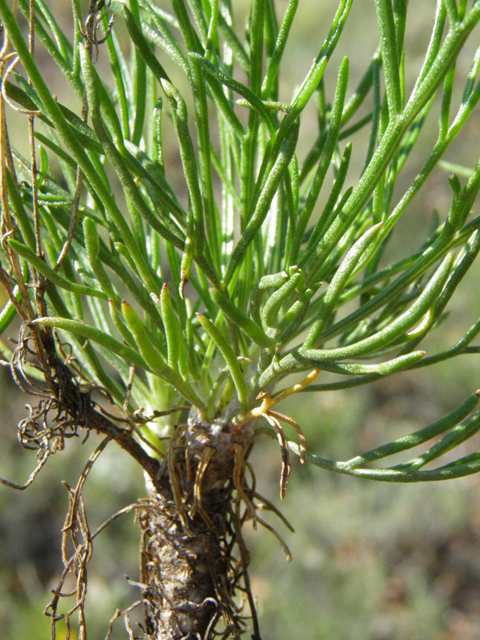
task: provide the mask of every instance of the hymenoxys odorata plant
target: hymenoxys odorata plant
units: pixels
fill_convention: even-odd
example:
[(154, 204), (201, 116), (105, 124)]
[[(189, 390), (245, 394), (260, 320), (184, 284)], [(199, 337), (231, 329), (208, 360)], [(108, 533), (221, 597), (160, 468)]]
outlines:
[[(16, 346), (2, 341), (3, 356), (20, 388), (39, 397), (37, 407), (18, 425), (21, 444), (37, 451), (38, 465), (24, 486), (2, 479), (3, 484), (23, 490), (66, 439), (92, 430), (106, 435), (71, 494), (71, 505), (64, 531), (75, 547), (47, 613), (52, 616), (52, 638), (59, 618), (62, 587), (69, 571), (76, 577), (76, 605), (64, 614), (68, 631), (72, 614), (79, 613), (80, 633), (86, 638), (86, 568), (96, 533), (89, 532), (81, 490), (93, 462), (112, 439), (136, 459), (148, 477), (149, 497), (122, 511), (136, 510), (142, 528), (141, 599), (146, 611), (142, 638), (211, 638), (219, 627), (227, 637), (261, 636), (247, 574), (248, 556), (241, 528), (249, 520), (275, 531), (259, 514), (259, 507), (281, 514), (257, 489), (248, 457), (256, 441), (265, 435), (277, 439), (281, 450), (280, 495), (285, 496), (290, 470), (289, 454), (332, 471), (377, 480), (415, 482), (459, 477), (480, 471), (480, 453), (423, 467), (470, 438), (480, 427), (479, 392), (474, 392), (448, 415), (414, 433), (342, 462), (329, 461), (312, 452), (296, 420), (275, 410), (283, 398), (294, 393), (344, 389), (479, 350), (472, 343), (480, 330), (478, 320), (453, 347), (427, 356), (420, 343), (446, 316), (446, 307), (480, 250), (480, 218), (472, 210), (480, 185), (480, 165), (449, 178), (452, 195), (450, 210), (434, 212), (431, 230), (415, 252), (389, 263), (384, 252), (402, 215), (415, 215), (415, 198), (469, 118), (480, 97), (478, 50), (465, 80), (456, 78), (456, 59), (480, 18), (480, 2), (438, 0), (423, 65), (411, 93), (407, 94), (404, 42), (407, 2), (375, 0), (380, 44), (363, 76), (349, 81), (349, 60), (328, 64), (341, 39), (353, 1), (342, 0), (317, 58), (294, 94), (278, 90), (282, 58), (299, 1), (291, 0), (281, 16), (272, 0), (253, 0), (246, 26), (235, 24), (232, 0), (171, 0), (170, 11), (149, 0), (73, 2), (73, 36), (61, 29), (56, 7), (41, 0), (0, 1), (3, 38), (1, 53), (1, 282), (9, 299), (0, 316), (0, 332), (5, 336), (21, 320)], [(401, 195), (395, 189), (426, 121), (438, 127), (438, 138), (421, 169)], [(295, 154), (303, 110), (313, 100), (317, 107), (318, 129), (309, 150)], [(71, 87), (70, 93), (53, 95), (44, 73), (53, 63)], [(425, 451), (408, 460), (371, 468), (371, 463), (411, 449), (425, 443)], [(352, 153), (361, 154), (362, 174), (353, 180), (348, 172)], [(367, 148), (355, 149), (355, 135), (364, 128), (370, 132)], [(249, 603), (239, 609), (234, 598), (242, 588)], [(178, 152), (185, 184), (178, 183), (179, 163), (167, 161)], [(324, 77), (337, 78), (333, 95), (326, 91)], [(459, 82), (464, 90), (458, 106), (451, 101)], [(27, 137), (28, 159), (15, 149)]]

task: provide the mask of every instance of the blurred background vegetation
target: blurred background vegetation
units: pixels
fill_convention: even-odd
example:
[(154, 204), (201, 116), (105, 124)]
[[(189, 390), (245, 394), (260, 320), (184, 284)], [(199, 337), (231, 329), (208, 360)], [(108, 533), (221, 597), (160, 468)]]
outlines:
[[(253, 457), (259, 491), (279, 506), (296, 529), (295, 535), (270, 517), (293, 551), (293, 562), (288, 565), (276, 539), (265, 531), (248, 532), (248, 543), (252, 551), (252, 582), (259, 604), (263, 640), (298, 638), (333, 640), (480, 640), (480, 477), (474, 476), (448, 483), (417, 485), (388, 485), (339, 476), (295, 463), (286, 499), (282, 505), (278, 497), (280, 465), (278, 448), (268, 440), (258, 444)], [(404, 373), (366, 387), (316, 395), (307, 393), (282, 403), (282, 412), (292, 415), (305, 430), (310, 451), (341, 460), (419, 428), (451, 410), (480, 385), (480, 362), (476, 355), (426, 369)], [(60, 533), (68, 506), (68, 494), (60, 480), (73, 486), (99, 439), (93, 433), (85, 444), (69, 440), (65, 451), (53, 457), (29, 491), (20, 493), (0, 488), (0, 639), (5, 640), (49, 638), (49, 619), (42, 614), (61, 572)], [(137, 578), (139, 530), (131, 513), (116, 522), (95, 541), (93, 559), (89, 565), (88, 613), (90, 638), (104, 638), (114, 609), (128, 606), (139, 595), (124, 577)], [(139, 467), (112, 444), (92, 470), (84, 492), (91, 529), (146, 492)], [(281, 99), (290, 100), (297, 82), (304, 76), (320, 47), (336, 7), (334, 0), (302, 0), (286, 54), (281, 85)], [(36, 461), (16, 442), (15, 425), (27, 414), (24, 405), (30, 401), (14, 386), (7, 369), (0, 367), (0, 475), (23, 483)], [(451, 201), (445, 171), (436, 170), (409, 211), (384, 260), (401, 257), (421, 244), (435, 207), (443, 217)], [(350, 91), (354, 88), (377, 45), (374, 1), (356, 1), (331, 68), (331, 75), (344, 55), (351, 60)], [(428, 353), (455, 342), (480, 314), (479, 265), (463, 281), (448, 321), (426, 343)], [(420, 68), (435, 9), (434, 0), (411, 4), (407, 33), (407, 76), (413, 79)], [(475, 114), (448, 153), (447, 161), (472, 166), (480, 155), (480, 114)], [(306, 113), (301, 129), (300, 146), (317, 131), (315, 115), (312, 107)], [(478, 35), (458, 61), (460, 75), (466, 75)], [(422, 132), (425, 155), (436, 139), (435, 127)], [(405, 181), (410, 180), (425, 158), (419, 156), (406, 170)], [(360, 164), (364, 158), (362, 133), (354, 141)], [(111, 638), (127, 638), (121, 620)], [(71, 23), (69, 3), (62, 3), (66, 26)], [(331, 96), (335, 79), (332, 75), (325, 79)], [(237, 2), (240, 14), (248, 8), (249, 2)], [(277, 2), (280, 17), (287, 1)], [(174, 151), (170, 162), (178, 162)]]

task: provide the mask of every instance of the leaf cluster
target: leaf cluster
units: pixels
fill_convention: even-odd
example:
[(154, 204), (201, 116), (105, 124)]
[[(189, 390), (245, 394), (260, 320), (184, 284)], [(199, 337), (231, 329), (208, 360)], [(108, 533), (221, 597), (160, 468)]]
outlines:
[[(480, 163), (466, 174), (464, 186), (455, 174), (450, 178), (451, 206), (444, 216), (435, 213), (430, 233), (415, 252), (391, 263), (383, 256), (403, 214), (414, 215), (415, 198), (471, 116), (480, 98), (480, 50), (474, 55), (466, 81), (457, 76), (456, 60), (480, 19), (480, 4), (439, 0), (423, 64), (409, 96), (406, 87), (412, 80), (404, 63), (407, 3), (376, 0), (379, 47), (352, 91), (347, 56), (336, 70), (331, 60), (341, 41), (353, 0), (341, 0), (321, 48), (295, 94), (285, 100), (279, 80), (288, 40), (299, 2), (291, 0), (280, 17), (274, 0), (253, 0), (244, 32), (237, 22), (231, 0), (172, 0), (169, 12), (150, 0), (91, 3), (86, 16), (74, 0), (74, 38), (67, 36), (47, 2), (19, 0), (16, 16), (6, 0), (0, 0), (6, 42), (2, 51), (1, 143), (2, 265), (0, 277), (10, 299), (0, 315), (0, 333), (5, 333), (17, 313), (31, 332), (48, 331), (71, 346), (81, 376), (105, 388), (117, 404), (135, 412), (161, 412), (186, 402), (205, 420), (243, 420), (256, 405), (259, 393), (270, 394), (286, 375), (314, 370), (343, 376), (342, 380), (300, 387), (311, 392), (363, 385), (403, 370), (421, 367), (480, 349), (472, 344), (480, 330), (478, 320), (453, 347), (428, 357), (419, 347), (426, 335), (444, 320), (448, 303), (480, 251), (480, 218), (472, 211), (480, 186)], [(474, 434), (480, 425), (475, 393), (455, 411), (421, 431), (344, 463), (333, 463), (309, 454), (309, 461), (345, 473), (401, 481), (449, 477), (478, 471), (478, 454), (431, 473), (419, 468)], [(435, 121), (435, 107), (441, 104), (437, 139), (409, 186), (398, 193), (425, 123)], [(421, 457), (389, 470), (367, 471), (358, 467), (447, 433)], [(6, 113), (11, 107), (29, 120), (30, 158), (24, 158), (15, 148)], [(319, 128), (306, 152), (296, 153), (300, 127), (312, 127), (302, 112), (314, 101)], [(360, 178), (352, 180), (351, 159), (356, 137), (364, 129), (369, 136)], [(54, 96), (45, 75), (51, 61), (69, 84), (71, 96)], [(174, 414), (142, 428), (151, 439), (176, 418)], [(35, 34), (36, 46), (23, 35), (22, 19)], [(452, 95), (463, 84), (460, 105), (454, 109)], [(334, 93), (327, 93), (325, 77), (336, 78)], [(24, 72), (14, 69), (20, 59)]]

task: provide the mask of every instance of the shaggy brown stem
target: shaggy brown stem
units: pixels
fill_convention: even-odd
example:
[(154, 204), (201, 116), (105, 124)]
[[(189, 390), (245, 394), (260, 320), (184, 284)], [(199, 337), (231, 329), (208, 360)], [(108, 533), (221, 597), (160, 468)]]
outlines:
[[(173, 438), (165, 464), (171, 488), (171, 497), (152, 492), (149, 508), (139, 517), (143, 532), (142, 557), (142, 581), (146, 586), (143, 596), (147, 623), (147, 639), (152, 640), (179, 640), (187, 638), (210, 639), (219, 620), (229, 637), (240, 638), (245, 631), (244, 616), (233, 599), (242, 577), (246, 575), (249, 554), (241, 551), (237, 559), (232, 552), (244, 543), (237, 534), (240, 530), (238, 496), (235, 492), (234, 469), (238, 462), (238, 446), (247, 447), (250, 435), (233, 431), (230, 425), (197, 425), (193, 423), (177, 428), (178, 436)], [(244, 518), (249, 516), (246, 507)]]

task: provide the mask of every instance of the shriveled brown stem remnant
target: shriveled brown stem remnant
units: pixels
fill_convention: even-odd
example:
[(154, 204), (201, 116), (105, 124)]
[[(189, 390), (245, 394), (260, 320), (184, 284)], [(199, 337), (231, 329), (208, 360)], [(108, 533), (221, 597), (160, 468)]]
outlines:
[[(238, 456), (239, 444), (245, 452), (252, 434), (238, 433), (229, 425), (190, 425), (177, 428), (177, 435), (173, 439), (164, 472), (168, 473), (171, 492), (170, 498), (153, 491), (147, 509), (139, 516), (143, 532), (142, 557), (142, 581), (145, 585), (143, 598), (146, 610), (147, 638), (151, 640), (178, 640), (188, 638), (210, 638), (218, 622), (229, 630), (232, 637), (239, 638), (245, 631), (244, 615), (233, 599), (241, 578), (245, 576), (247, 557), (239, 532), (243, 520), (248, 517), (248, 509), (240, 508), (239, 491), (235, 494), (237, 477), (244, 481), (244, 458)], [(240, 556), (235, 558), (234, 549)]]
[(144, 593), (148, 638), (155, 640), (170, 640), (193, 636), (198, 632), (203, 639), (212, 619), (216, 618), (217, 610), (216, 585), (213, 577), (221, 559), (220, 538), (221, 529), (225, 527), (225, 517), (217, 518), (217, 527), (212, 529), (203, 524), (196, 536), (190, 536), (185, 531), (174, 502), (165, 500), (159, 496), (157, 500), (152, 500), (151, 507), (140, 519), (144, 533), (144, 544), (142, 552), (142, 566), (143, 580), (148, 586)]

